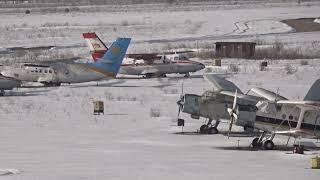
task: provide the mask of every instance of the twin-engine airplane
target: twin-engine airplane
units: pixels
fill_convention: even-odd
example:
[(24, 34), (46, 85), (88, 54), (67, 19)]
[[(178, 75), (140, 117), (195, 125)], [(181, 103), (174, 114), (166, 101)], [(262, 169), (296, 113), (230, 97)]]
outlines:
[[(121, 74), (134, 75), (142, 75), (148, 78), (155, 77), (164, 77), (168, 74), (176, 73), (181, 74), (185, 74), (186, 77), (188, 77), (190, 72), (194, 72), (206, 68), (203, 64), (198, 62), (189, 60), (187, 57), (179, 53), (185, 53), (191, 51), (185, 51), (177, 53), (165, 53), (164, 55), (160, 55), (156, 53), (136, 54), (127, 54), (127, 58), (121, 66), (119, 73)], [(104, 55), (108, 48), (98, 36), (94, 33), (83, 33), (83, 36), (87, 42), (87, 44), (92, 54), (93, 60), (96, 60)]]
[[(276, 134), (279, 134), (296, 137), (315, 138), (320, 138), (320, 80), (315, 81), (303, 101), (291, 101), (270, 91), (260, 88), (254, 88), (250, 90), (259, 96), (250, 95), (242, 93), (240, 89), (233, 83), (219, 76), (211, 74), (208, 74), (203, 76), (213, 87), (213, 91), (207, 91), (201, 96), (193, 94), (186, 94), (182, 95), (177, 103), (180, 111), (190, 114), (192, 118), (198, 119), (202, 117), (209, 119), (208, 124), (205, 124), (200, 127), (200, 133), (218, 133), (217, 128), (221, 119), (230, 119), (229, 131), (228, 136), (229, 136), (233, 124), (244, 127), (245, 130), (252, 129), (257, 129), (262, 131), (261, 135), (253, 139), (252, 144), (253, 147), (263, 147), (268, 150), (273, 149), (274, 145), (273, 140)], [(217, 122), (213, 125), (211, 124), (213, 119)]]
[(8, 66), (4, 68), (1, 72), (2, 76), (10, 77), (22, 81), (34, 82), (38, 82), (42, 83), (46, 86), (58, 86), (62, 83), (78, 83), (101, 80), (111, 78), (115, 78), (119, 70), (131, 40), (130, 38), (117, 38), (117, 40), (113, 43), (108, 51), (94, 62), (84, 63), (77, 63), (73, 61), (70, 63), (63, 62), (39, 63), (20, 63), (13, 66)]

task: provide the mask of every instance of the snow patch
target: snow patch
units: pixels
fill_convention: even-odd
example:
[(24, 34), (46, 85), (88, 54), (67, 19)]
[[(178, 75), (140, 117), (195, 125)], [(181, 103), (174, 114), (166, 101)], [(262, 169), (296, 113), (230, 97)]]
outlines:
[(9, 175), (18, 174), (20, 173), (20, 171), (16, 169), (0, 169), (0, 176), (5, 176)]

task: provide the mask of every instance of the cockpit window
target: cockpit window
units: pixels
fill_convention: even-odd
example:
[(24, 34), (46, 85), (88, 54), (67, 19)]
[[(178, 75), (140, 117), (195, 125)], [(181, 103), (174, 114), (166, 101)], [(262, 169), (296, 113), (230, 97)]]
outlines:
[(188, 58), (184, 55), (180, 55), (180, 60), (188, 60)]

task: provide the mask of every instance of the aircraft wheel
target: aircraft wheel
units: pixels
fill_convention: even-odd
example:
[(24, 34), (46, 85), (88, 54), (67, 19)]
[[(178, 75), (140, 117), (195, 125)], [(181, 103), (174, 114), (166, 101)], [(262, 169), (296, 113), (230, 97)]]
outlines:
[(190, 77), (190, 74), (188, 72), (187, 75), (186, 73), (184, 77)]
[(274, 145), (273, 141), (270, 140), (266, 140), (264, 143), (264, 149), (269, 150), (273, 150), (274, 149)]
[(205, 124), (201, 126), (200, 129), (200, 134), (206, 134), (207, 130), (207, 124), (206, 126)]
[(149, 74), (145, 74), (145, 78), (151, 78), (152, 76), (152, 74), (148, 73)]
[(208, 128), (207, 130), (207, 134), (217, 134), (220, 132), (216, 129), (218, 128), (213, 127), (212, 128)]
[(262, 146), (262, 145), (259, 141), (258, 143), (259, 139), (258, 137), (256, 138), (254, 138), (252, 142), (253, 149), (254, 148), (258, 148)]

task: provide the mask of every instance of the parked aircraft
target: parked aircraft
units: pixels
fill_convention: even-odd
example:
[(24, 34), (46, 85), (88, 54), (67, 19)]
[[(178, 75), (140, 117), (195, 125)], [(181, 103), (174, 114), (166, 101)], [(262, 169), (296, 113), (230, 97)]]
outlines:
[[(259, 96), (243, 94), (237, 86), (221, 77), (214, 75), (204, 75), (205, 79), (213, 85), (214, 90), (205, 92), (202, 96), (191, 94), (183, 94), (178, 102), (179, 110), (191, 114), (191, 118), (199, 119), (200, 117), (209, 118), (208, 124), (200, 126), (200, 133), (218, 133), (216, 129), (220, 119), (228, 119), (228, 114), (230, 119), (229, 134), (233, 124), (244, 127), (246, 129), (250, 129), (254, 128), (262, 131), (261, 135), (253, 139), (252, 144), (253, 147), (263, 147), (268, 150), (273, 149), (274, 145), (273, 140), (276, 134), (280, 134), (289, 136), (311, 138), (320, 137), (320, 87), (320, 80), (317, 80), (311, 87), (303, 101), (291, 101), (273, 92), (260, 88), (254, 88), (250, 90)], [(212, 119), (216, 119), (216, 125), (211, 125)], [(233, 103), (231, 100), (233, 97)]]
[(5, 90), (12, 90), (12, 89), (20, 86), (21, 85), (21, 81), (18, 80), (13, 78), (5, 77), (0, 75), (0, 96), (3, 96), (5, 94)]
[[(221, 119), (230, 119), (230, 115), (227, 109), (233, 107), (234, 96), (236, 91), (238, 92), (237, 97), (237, 107), (244, 113), (239, 114), (235, 124), (244, 126), (246, 128), (252, 128), (254, 123), (255, 117), (255, 113), (257, 109), (255, 105), (259, 101), (259, 97), (247, 95), (241, 92), (241, 90), (231, 82), (226, 80), (223, 78), (215, 75), (209, 74), (205, 74), (204, 77), (206, 81), (213, 85), (213, 90), (205, 91), (202, 95), (190, 94), (185, 94), (181, 95), (180, 99), (177, 103), (179, 107), (178, 115), (181, 111), (190, 114), (192, 119), (198, 119), (201, 117), (208, 118), (207, 124), (203, 124), (200, 128), (200, 133), (205, 134), (214, 134), (218, 133), (217, 128), (219, 124)], [(215, 124), (211, 124), (213, 120), (215, 120)]]
[[(203, 64), (198, 62), (189, 60), (188, 58), (180, 53), (191, 52), (189, 51), (184, 51), (177, 53), (166, 53), (162, 55), (157, 53), (135, 54), (128, 54), (124, 62), (121, 66), (119, 73), (121, 74), (134, 75), (142, 75), (147, 78), (156, 77), (164, 77), (168, 74), (177, 73), (181, 74), (185, 74), (186, 77), (190, 76), (189, 72), (193, 72), (206, 68)], [(102, 56), (108, 49), (107, 47), (96, 34), (97, 33), (83, 33), (83, 36), (87, 42), (89, 48), (92, 54), (93, 59), (95, 60)]]
[(9, 66), (0, 72), (3, 76), (10, 77), (23, 81), (36, 82), (42, 83), (47, 86), (58, 86), (62, 83), (78, 83), (91, 81), (95, 81), (107, 78), (115, 78), (118, 72), (123, 60), (131, 40), (130, 38), (118, 38), (111, 46), (109, 50), (100, 58), (95, 62), (82, 63), (74, 62), (70, 63), (62, 62), (40, 63), (26, 63), (16, 64), (13, 66)]

